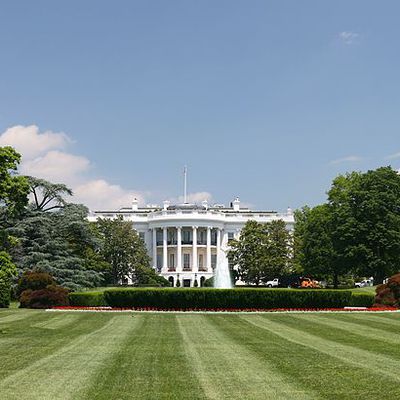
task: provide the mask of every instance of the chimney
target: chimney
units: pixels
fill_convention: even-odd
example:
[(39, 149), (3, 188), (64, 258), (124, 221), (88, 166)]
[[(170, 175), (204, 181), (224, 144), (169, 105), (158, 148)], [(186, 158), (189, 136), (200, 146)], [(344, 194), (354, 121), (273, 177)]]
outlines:
[(233, 202), (233, 210), (235, 211), (239, 211), (240, 209), (240, 201), (238, 197), (237, 196)]
[(166, 210), (167, 210), (170, 205), (170, 201), (166, 200), (164, 201), (163, 202), (163, 209)]
[(138, 202), (137, 198), (134, 198), (132, 201), (132, 211), (138, 211)]

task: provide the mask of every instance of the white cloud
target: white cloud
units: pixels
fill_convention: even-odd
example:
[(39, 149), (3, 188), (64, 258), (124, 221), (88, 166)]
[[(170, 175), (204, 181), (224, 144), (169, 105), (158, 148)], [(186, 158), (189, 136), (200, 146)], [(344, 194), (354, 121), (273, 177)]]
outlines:
[(24, 159), (31, 159), (37, 157), (50, 150), (55, 149), (64, 149), (68, 144), (72, 142), (70, 138), (65, 133), (55, 133), (51, 131), (39, 132), (39, 128), (35, 125), (25, 126), (18, 125), (8, 129), (0, 135), (0, 146), (12, 146), (23, 155)]
[(385, 157), (386, 161), (387, 160), (397, 159), (400, 158), (400, 152), (399, 152), (392, 154)]
[(134, 191), (123, 189), (121, 186), (112, 184), (103, 179), (98, 179), (96, 180), (90, 180), (82, 184), (75, 187), (74, 194), (78, 202), (89, 205), (93, 209), (119, 209), (122, 207), (130, 207), (133, 198), (137, 198), (140, 204), (145, 204), (145, 193), (138, 191)]
[(55, 183), (64, 183), (71, 186), (78, 184), (82, 179), (82, 174), (88, 170), (90, 166), (90, 162), (87, 158), (56, 150), (52, 150), (44, 154), (43, 156), (32, 159), (28, 159), (22, 163), (20, 170), (21, 174), (39, 177)]
[(338, 34), (340, 40), (347, 45), (350, 45), (355, 43), (359, 40), (360, 36), (360, 34), (355, 32), (349, 31), (343, 31)]
[(22, 161), (18, 171), (22, 174), (34, 176), (48, 180), (55, 183), (63, 183), (72, 188), (74, 195), (72, 201), (85, 204), (91, 209), (119, 208), (123, 206), (130, 206), (133, 197), (137, 198), (140, 204), (145, 204), (145, 198), (149, 193), (122, 188), (121, 186), (110, 183), (103, 179), (90, 179), (86, 174), (92, 168), (90, 160), (85, 157), (63, 151), (72, 141), (65, 133), (55, 133), (51, 131), (40, 132), (38, 127), (34, 125), (28, 126), (21, 126), (17, 125), (8, 129), (0, 135), (0, 146), (12, 146), (22, 154)]
[(344, 163), (358, 162), (363, 160), (363, 158), (359, 156), (353, 155), (351, 155), (349, 156), (334, 160), (329, 163), (330, 165), (334, 165)]

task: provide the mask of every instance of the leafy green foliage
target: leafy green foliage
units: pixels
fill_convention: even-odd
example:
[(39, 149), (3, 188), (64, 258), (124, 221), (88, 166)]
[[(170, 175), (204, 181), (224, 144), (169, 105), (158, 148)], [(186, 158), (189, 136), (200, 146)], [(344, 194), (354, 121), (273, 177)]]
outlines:
[(30, 210), (26, 211), (24, 218), (17, 222), (10, 230), (11, 234), (18, 238), (18, 245), (12, 249), (12, 254), (20, 272), (33, 269), (48, 272), (56, 279), (57, 283), (74, 290), (84, 287), (92, 287), (99, 286), (102, 282), (102, 273), (97, 268), (96, 264), (104, 261), (99, 254), (101, 242), (95, 235), (90, 223), (86, 220), (87, 208), (81, 205), (69, 204), (63, 208), (53, 212), (34, 211)]
[(333, 278), (334, 287), (338, 285), (339, 278), (351, 274), (355, 276), (373, 276), (376, 283), (382, 282), (383, 278), (391, 275), (399, 270), (400, 260), (400, 175), (390, 167), (383, 167), (364, 173), (353, 172), (345, 175), (341, 175), (334, 179), (332, 186), (328, 193), (328, 202), (312, 209), (306, 208), (296, 213), (296, 221), (294, 238), (295, 248), (295, 262), (300, 265), (304, 272), (318, 277)]
[(371, 307), (373, 306), (375, 302), (375, 298), (374, 294), (370, 293), (362, 292), (358, 293), (352, 292), (351, 300), (349, 305), (353, 307)]
[(336, 178), (329, 193), (329, 204), (332, 210), (332, 216), (334, 229), (332, 235), (339, 253), (343, 259), (354, 272), (361, 276), (373, 276), (375, 282), (381, 283), (385, 277), (393, 274), (398, 271), (400, 260), (400, 175), (390, 167), (383, 167), (364, 173), (354, 173)]
[(116, 284), (123, 282), (126, 276), (131, 275), (135, 284), (145, 283), (150, 280), (155, 279), (155, 274), (151, 276), (150, 267), (150, 260), (143, 242), (140, 238), (136, 231), (132, 228), (132, 224), (123, 220), (121, 216), (115, 219), (99, 219), (97, 222), (97, 228), (102, 240), (101, 254), (111, 267), (111, 278), (113, 283)]
[(89, 307), (104, 306), (106, 305), (103, 292), (74, 292), (68, 294), (69, 302), (70, 306), (78, 306)]
[(105, 302), (112, 307), (148, 307), (167, 308), (188, 309), (203, 308), (207, 309), (220, 308), (301, 308), (314, 307), (343, 307), (351, 304), (351, 291), (337, 290), (328, 290), (262, 289), (182, 289), (111, 289), (104, 291)]
[(10, 255), (4, 251), (0, 251), (0, 308), (8, 307), (10, 302), (11, 296), (11, 283), (13, 278), (17, 272), (16, 266), (12, 262)]
[(290, 269), (291, 259), (290, 251), (291, 243), (291, 238), (290, 234), (286, 228), (284, 221), (280, 220), (276, 220), (268, 223), (258, 223), (255, 221), (248, 221), (241, 232), (239, 240), (234, 240), (230, 242), (230, 248), (229, 255), (234, 265), (238, 266), (238, 274), (244, 282), (259, 284), (263, 281), (285, 274)]

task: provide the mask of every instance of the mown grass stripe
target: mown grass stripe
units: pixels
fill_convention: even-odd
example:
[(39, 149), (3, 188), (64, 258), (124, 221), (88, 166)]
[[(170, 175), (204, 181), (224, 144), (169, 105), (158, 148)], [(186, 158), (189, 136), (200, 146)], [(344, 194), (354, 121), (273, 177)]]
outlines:
[(229, 339), (225, 334), (209, 322), (210, 316), (201, 315), (197, 316), (180, 316), (178, 320), (189, 362), (195, 369), (204, 391), (208, 399), (314, 399), (319, 397), (314, 393), (298, 384), (289, 382), (284, 375), (275, 370), (266, 359), (262, 361), (242, 346)]
[(385, 377), (400, 383), (400, 377), (397, 371), (399, 364), (397, 360), (344, 344), (330, 340), (325, 339), (320, 336), (308, 333), (299, 328), (294, 328), (282, 323), (280, 323), (258, 316), (251, 318), (243, 316), (239, 317), (253, 325), (269, 331), (279, 336), (292, 343), (298, 344), (338, 359), (344, 362), (367, 370), (371, 373), (379, 377)]
[(338, 321), (338, 319), (331, 316), (325, 314), (317, 315), (309, 315), (305, 316), (296, 314), (298, 315), (293, 315), (293, 317), (302, 321), (308, 321), (306, 322), (321, 324), (333, 328), (333, 329), (347, 332), (352, 335), (361, 336), (373, 340), (378, 341), (382, 341), (392, 345), (399, 346), (400, 348), (400, 332), (397, 334), (392, 332), (388, 332), (383, 329), (379, 329), (369, 326), (361, 326), (356, 323), (344, 320)]
[[(143, 323), (114, 355), (103, 368), (98, 371), (96, 378), (92, 380), (90, 387), (81, 393), (79, 399), (90, 400), (103, 400), (116, 399), (120, 400), (143, 399), (153, 400), (174, 399), (189, 399), (198, 400), (206, 398), (199, 383), (196, 375), (192, 367), (187, 361), (182, 344), (182, 338), (174, 315), (160, 315), (142, 314)], [(134, 314), (132, 318), (139, 318), (138, 314)]]
[(82, 335), (53, 353), (24, 368), (1, 381), (1, 400), (23, 399), (29, 392), (29, 399), (34, 400), (75, 399), (77, 394), (90, 380), (98, 368), (101, 368), (107, 358), (110, 357), (127, 335), (133, 331), (140, 320), (125, 319), (117, 324), (117, 318), (105, 319), (103, 326), (89, 333)]

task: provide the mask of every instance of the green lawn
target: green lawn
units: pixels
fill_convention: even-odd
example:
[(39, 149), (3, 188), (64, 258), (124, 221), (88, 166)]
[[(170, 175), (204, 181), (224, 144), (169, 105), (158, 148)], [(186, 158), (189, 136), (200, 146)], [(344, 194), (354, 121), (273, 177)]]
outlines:
[(225, 315), (97, 313), (64, 313), (10, 309), (0, 311), (0, 399), (56, 400), (61, 399), (119, 400), (130, 399), (251, 399), (394, 399), (400, 397), (400, 313), (358, 314), (293, 314)]

